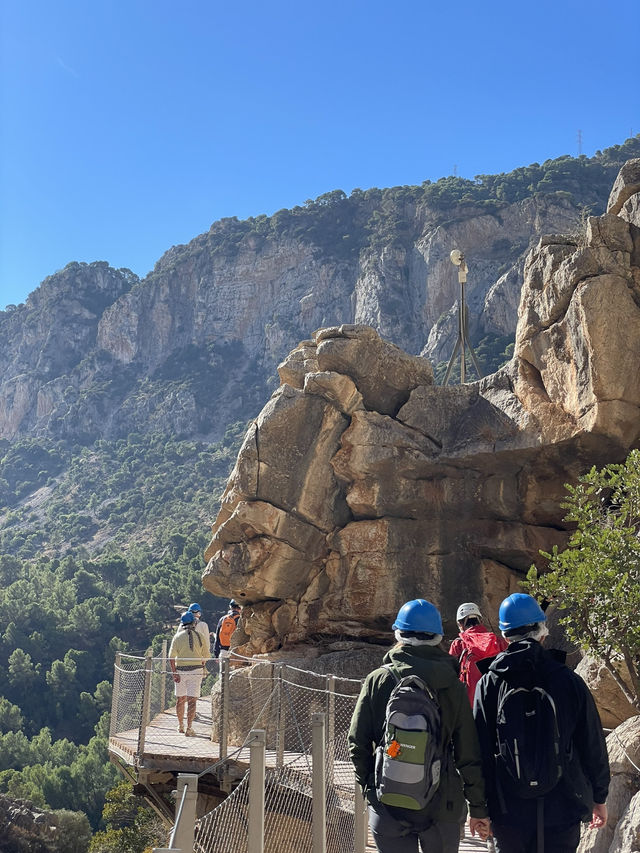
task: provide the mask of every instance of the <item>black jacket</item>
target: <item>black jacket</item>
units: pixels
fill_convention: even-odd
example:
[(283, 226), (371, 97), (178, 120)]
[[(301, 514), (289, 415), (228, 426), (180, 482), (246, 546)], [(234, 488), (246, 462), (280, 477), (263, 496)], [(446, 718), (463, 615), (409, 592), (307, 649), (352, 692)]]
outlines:
[[(465, 688), (458, 679), (457, 661), (438, 647), (396, 645), (384, 656), (384, 663), (390, 664), (399, 678), (412, 674), (418, 675), (436, 692), (441, 711), (443, 745), (450, 744), (449, 754), (452, 758), (445, 762), (438, 793), (423, 811), (411, 812), (397, 808), (389, 809), (393, 815), (406, 817), (412, 821), (427, 817), (433, 821), (459, 822), (464, 814), (465, 797), (469, 804), (469, 812), (472, 817), (486, 817), (487, 813), (477, 737)], [(374, 788), (374, 758), (375, 746), (382, 741), (387, 702), (397, 681), (386, 668), (378, 668), (367, 676), (354, 712), (348, 737), (350, 756), (355, 768), (356, 779), (366, 794)]]
[(599, 716), (590, 692), (581, 678), (557, 660), (536, 641), (527, 639), (512, 644), (496, 658), (478, 684), (474, 704), (474, 714), (481, 747), (489, 810), (492, 820), (500, 823), (535, 826), (536, 816), (536, 800), (518, 798), (503, 784), (501, 801), (496, 784), (495, 748), (496, 714), (499, 689), (503, 680), (512, 686), (530, 687), (537, 685), (544, 687), (555, 701), (563, 760), (563, 775), (557, 785), (544, 799), (544, 822), (547, 827), (566, 828), (590, 816), (594, 802), (605, 803), (610, 777), (607, 750)]

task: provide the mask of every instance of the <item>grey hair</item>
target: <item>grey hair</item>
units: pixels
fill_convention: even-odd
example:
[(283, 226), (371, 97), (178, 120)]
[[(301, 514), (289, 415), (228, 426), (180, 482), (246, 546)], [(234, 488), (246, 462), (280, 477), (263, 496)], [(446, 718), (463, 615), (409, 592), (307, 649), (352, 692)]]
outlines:
[(533, 628), (530, 624), (522, 627), (530, 629), (523, 633), (519, 633), (513, 629), (509, 634), (502, 632), (508, 643), (511, 643), (526, 639), (532, 639), (539, 642), (549, 635), (549, 631), (545, 622), (538, 622), (533, 624)]
[(413, 636), (402, 636), (402, 632), (396, 629), (394, 635), (397, 642), (413, 646), (436, 646), (440, 644), (443, 638), (443, 634), (436, 634), (430, 639), (424, 639)]

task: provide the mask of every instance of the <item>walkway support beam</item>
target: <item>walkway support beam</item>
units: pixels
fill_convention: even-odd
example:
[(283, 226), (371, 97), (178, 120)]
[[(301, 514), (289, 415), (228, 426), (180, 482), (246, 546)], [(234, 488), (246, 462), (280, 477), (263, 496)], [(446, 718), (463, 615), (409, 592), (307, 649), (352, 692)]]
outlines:
[(266, 730), (251, 730), (249, 738), (250, 759), (249, 782), (249, 793), (248, 814), (249, 818), (248, 835), (248, 853), (264, 853), (265, 798), (265, 772)]
[(176, 818), (170, 841), (170, 849), (176, 849), (184, 853), (193, 853), (195, 831), (196, 811), (198, 792), (198, 775), (181, 773), (178, 776), (178, 782), (176, 804)]

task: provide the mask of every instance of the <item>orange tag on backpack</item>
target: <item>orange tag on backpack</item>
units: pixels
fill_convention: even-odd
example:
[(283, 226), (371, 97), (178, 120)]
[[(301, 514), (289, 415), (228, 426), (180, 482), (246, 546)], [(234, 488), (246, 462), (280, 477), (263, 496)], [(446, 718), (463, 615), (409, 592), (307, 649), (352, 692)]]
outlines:
[(392, 758), (396, 758), (401, 751), (401, 745), (394, 739), (389, 745), (386, 750), (387, 754)]

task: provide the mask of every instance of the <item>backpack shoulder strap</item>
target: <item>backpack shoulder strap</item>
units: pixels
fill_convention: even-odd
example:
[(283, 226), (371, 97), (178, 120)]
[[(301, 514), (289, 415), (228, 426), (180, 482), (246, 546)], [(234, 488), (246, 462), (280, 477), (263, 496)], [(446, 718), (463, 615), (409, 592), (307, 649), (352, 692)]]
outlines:
[(395, 671), (390, 664), (382, 664), (381, 669), (387, 670), (392, 676), (397, 684), (400, 683), (400, 679)]

